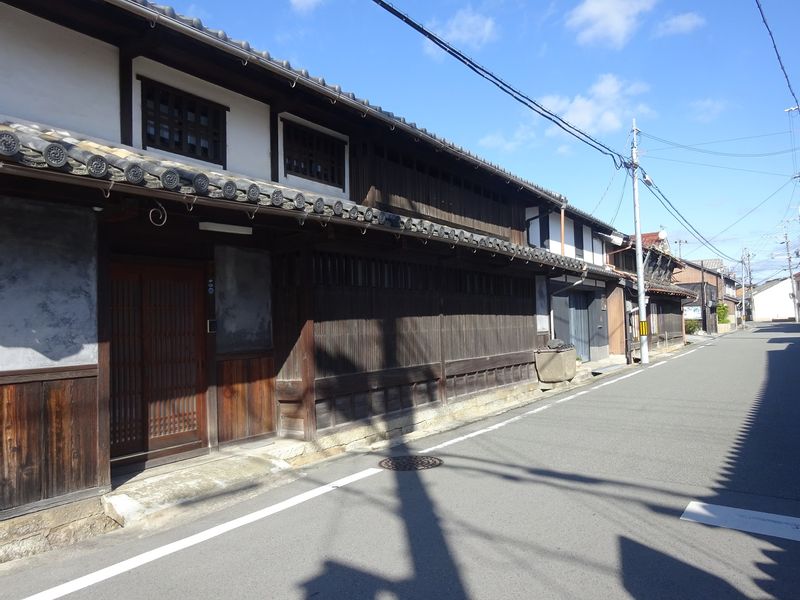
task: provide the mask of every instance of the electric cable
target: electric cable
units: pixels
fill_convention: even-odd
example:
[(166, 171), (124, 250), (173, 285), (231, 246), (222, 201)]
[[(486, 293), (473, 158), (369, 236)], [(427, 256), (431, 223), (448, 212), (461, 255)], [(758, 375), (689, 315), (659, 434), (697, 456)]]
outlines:
[(629, 178), (629, 172), (626, 168), (625, 172), (626, 174), (624, 179), (622, 188), (617, 206), (614, 215), (611, 220), (609, 224), (613, 226), (616, 219), (618, 215), (627, 189), (627, 185)]
[[(762, 153), (732, 153), (709, 150), (699, 148), (674, 142), (640, 131), (641, 136), (666, 144), (673, 147), (690, 151), (700, 153), (718, 156), (740, 158), (755, 158), (776, 156), (793, 152), (792, 148), (778, 151)], [(651, 149), (649, 152), (656, 151)]]
[(691, 161), (652, 156), (647, 155), (648, 159), (671, 162), (696, 166), (706, 167), (741, 172), (751, 173), (782, 177), (790, 177), (791, 175), (784, 173), (771, 172), (765, 171), (725, 166)]
[[(723, 143), (770, 137), (781, 135), (791, 132), (789, 131), (782, 131), (771, 133), (763, 134), (718, 140), (704, 142), (692, 144), (686, 144), (685, 146), (689, 148), (695, 148), (701, 146), (711, 145)], [(662, 147), (651, 149), (648, 151), (656, 151), (668, 149), (670, 147)]]
[(710, 240), (714, 240), (722, 234), (726, 232), (739, 223), (752, 213), (785, 188), (788, 184), (792, 182), (794, 178), (791, 178), (763, 200), (757, 204), (738, 219), (726, 227), (710, 238)]
[(719, 256), (736, 264), (740, 261), (725, 253), (717, 247), (693, 226), (672, 203), (658, 186), (649, 178), (647, 178), (647, 173), (643, 168), (639, 167), (643, 176), (642, 181), (645, 182), (645, 177), (649, 183), (645, 183), (646, 188), (654, 195), (669, 213), (688, 229), (689, 233), (693, 235), (700, 243)]
[(800, 110), (800, 104), (790, 82), (789, 77), (785, 68), (779, 51), (776, 44), (775, 39), (768, 23), (767, 22), (760, 0), (754, 0), (757, 6), (762, 20), (772, 42), (772, 45), (782, 72), (784, 76), (789, 90), (795, 102), (795, 106)]
[(609, 156), (617, 169), (627, 167), (629, 162), (627, 158), (582, 130), (567, 121), (512, 86), (504, 80), (473, 60), (437, 35), (390, 4), (382, 0), (373, 0), (374, 3), (391, 14), (416, 31), (481, 77), (485, 79), (518, 102), (535, 112), (580, 141), (605, 155)]

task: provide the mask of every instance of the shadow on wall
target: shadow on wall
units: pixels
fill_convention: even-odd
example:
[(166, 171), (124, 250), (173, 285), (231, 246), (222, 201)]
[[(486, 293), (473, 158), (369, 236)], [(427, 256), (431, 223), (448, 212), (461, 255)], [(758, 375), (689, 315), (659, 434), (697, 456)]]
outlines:
[(29, 201), (22, 203), (0, 197), (0, 330), (0, 365), (11, 370), (47, 367), (69, 358), (69, 364), (93, 364), (97, 362), (97, 295), (96, 224), (94, 214), (89, 210)]

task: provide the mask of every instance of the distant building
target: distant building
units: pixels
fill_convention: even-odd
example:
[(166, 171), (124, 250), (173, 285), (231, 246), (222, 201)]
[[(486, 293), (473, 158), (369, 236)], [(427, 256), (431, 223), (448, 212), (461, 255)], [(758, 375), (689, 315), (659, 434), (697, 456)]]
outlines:
[(768, 281), (755, 288), (752, 293), (753, 321), (762, 322), (795, 320), (793, 301), (792, 281), (789, 277), (784, 279), (776, 279)]

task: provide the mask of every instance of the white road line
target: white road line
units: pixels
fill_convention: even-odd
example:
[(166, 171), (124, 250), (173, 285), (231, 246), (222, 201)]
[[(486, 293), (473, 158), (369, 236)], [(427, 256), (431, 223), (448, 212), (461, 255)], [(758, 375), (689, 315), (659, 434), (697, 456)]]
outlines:
[(468, 434), (454, 438), (431, 447), (417, 451), (418, 454), (426, 454), (467, 440), (496, 430), (522, 418), (542, 411), (554, 405), (568, 401), (597, 389), (620, 381), (636, 375), (643, 371), (639, 370), (603, 383), (591, 388), (577, 392), (571, 395), (555, 401), (551, 404), (545, 405), (528, 411), (523, 414), (482, 429), (474, 431)]
[(695, 352), (701, 348), (699, 347), (686, 352), (675, 356), (672, 358), (678, 358), (682, 357), (687, 356)]
[(151, 550), (97, 571), (33, 595), (23, 600), (54, 600), (109, 579), (180, 551), (209, 540), (236, 529), (268, 517), (335, 490), (384, 471), (378, 468), (370, 468), (313, 489), (266, 508), (251, 513), (182, 539)]
[(735, 530), (792, 540), (800, 541), (800, 518), (704, 503), (692, 500), (687, 506), (679, 519)]
[(654, 368), (662, 365), (665, 364), (664, 361), (662, 361), (652, 364), (650, 368)]

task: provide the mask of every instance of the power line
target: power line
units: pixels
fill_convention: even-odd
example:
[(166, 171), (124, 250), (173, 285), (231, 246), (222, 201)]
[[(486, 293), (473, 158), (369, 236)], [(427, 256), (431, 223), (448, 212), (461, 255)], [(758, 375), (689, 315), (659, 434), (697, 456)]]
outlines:
[(763, 22), (772, 42), (773, 48), (779, 64), (784, 76), (789, 90), (795, 102), (795, 106), (800, 106), (800, 102), (797, 97), (792, 87), (786, 70), (779, 52), (772, 32), (766, 19), (760, 0), (755, 0), (757, 6)]
[(590, 147), (610, 157), (617, 169), (627, 166), (628, 162), (627, 158), (582, 130), (568, 122), (511, 85), (504, 80), (473, 60), (425, 27), (383, 0), (373, 0), (374, 3), (400, 20), (419, 33), (474, 72), (491, 83), (518, 102), (545, 118), (564, 131)]
[(614, 169), (614, 170), (608, 184), (600, 198), (597, 203), (594, 207), (589, 213), (590, 215), (594, 215), (594, 214), (602, 203), (605, 198), (619, 171), (618, 169)]
[(737, 264), (739, 260), (728, 255), (718, 248), (692, 225), (671, 202), (655, 183), (648, 177), (646, 171), (640, 167), (643, 175), (643, 181), (647, 188), (673, 217), (677, 219), (680, 224), (684, 225), (687, 229), (700, 243), (719, 256)]
[(790, 183), (795, 179), (791, 178), (763, 200), (756, 205), (735, 221), (713, 236), (711, 240), (715, 239), (739, 223), (747, 217), (786, 187)]
[(629, 171), (626, 168), (625, 172), (626, 174), (624, 179), (620, 196), (614, 215), (609, 224), (613, 226), (616, 219), (619, 213), (627, 187), (627, 183), (630, 175)]
[(723, 166), (719, 165), (674, 159), (662, 157), (651, 156), (647, 154), (648, 159), (664, 161), (690, 165), (728, 170), (733, 171), (753, 173), (767, 175), (785, 177), (790, 177), (791, 175), (783, 173), (770, 172), (750, 169)]
[[(673, 147), (683, 149), (694, 152), (718, 156), (741, 158), (755, 158), (776, 156), (793, 152), (792, 148), (778, 151), (763, 153), (729, 153), (703, 149), (670, 141), (644, 132), (640, 132), (643, 137), (655, 140)], [(656, 150), (650, 150), (651, 153)]]
[[(782, 131), (771, 133), (763, 134), (718, 140), (684, 145), (691, 148), (709, 145), (754, 139), (783, 135), (791, 131)], [(661, 147), (663, 148), (656, 148), (649, 150), (652, 151), (663, 150), (668, 148)]]

